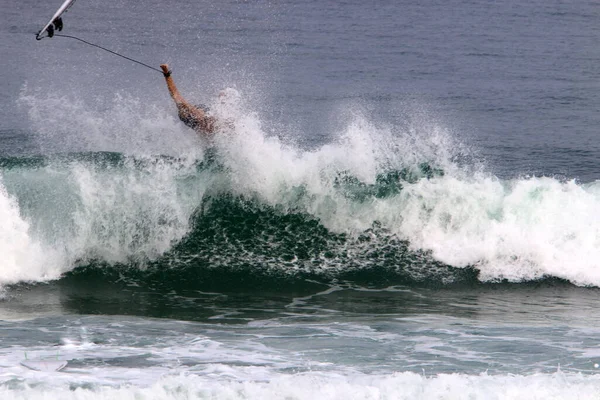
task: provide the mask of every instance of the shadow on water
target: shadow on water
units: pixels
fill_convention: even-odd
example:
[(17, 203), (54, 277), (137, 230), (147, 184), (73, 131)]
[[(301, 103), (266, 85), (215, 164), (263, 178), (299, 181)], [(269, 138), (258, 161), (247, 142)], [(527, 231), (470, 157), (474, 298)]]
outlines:
[(442, 316), (475, 323), (516, 323), (550, 325), (583, 320), (589, 325), (591, 319), (599, 319), (594, 312), (600, 304), (599, 289), (580, 288), (556, 279), (517, 284), (513, 283), (484, 284), (473, 282), (449, 284), (393, 284), (390, 276), (377, 282), (361, 282), (358, 275), (352, 276), (353, 280), (327, 279), (310, 276), (301, 277), (276, 276), (237, 270), (207, 270), (196, 275), (199, 284), (182, 286), (175, 282), (155, 281), (175, 275), (164, 272), (147, 279), (136, 278), (117, 268), (108, 268), (97, 265), (79, 268), (58, 281), (46, 284), (18, 285), (10, 288), (7, 298), (0, 302), (0, 319), (9, 319), (12, 314), (22, 318), (61, 314), (96, 315), (122, 315), (229, 324), (244, 324), (250, 321), (295, 316), (299, 318), (328, 318), (339, 319), (364, 317), (390, 319), (416, 319)]

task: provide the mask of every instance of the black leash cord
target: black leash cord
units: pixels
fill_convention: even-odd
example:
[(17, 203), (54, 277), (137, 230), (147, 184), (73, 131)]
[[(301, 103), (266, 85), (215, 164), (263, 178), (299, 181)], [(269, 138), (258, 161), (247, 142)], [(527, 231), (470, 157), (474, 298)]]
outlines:
[(67, 35), (61, 34), (54, 34), (54, 36), (74, 39), (82, 42), (91, 46), (101, 49), (118, 56), (128, 60), (144, 66), (151, 69), (163, 74), (163, 71), (157, 68), (155, 68), (142, 62), (136, 60), (126, 56), (120, 54), (116, 52), (95, 44), (74, 36)]

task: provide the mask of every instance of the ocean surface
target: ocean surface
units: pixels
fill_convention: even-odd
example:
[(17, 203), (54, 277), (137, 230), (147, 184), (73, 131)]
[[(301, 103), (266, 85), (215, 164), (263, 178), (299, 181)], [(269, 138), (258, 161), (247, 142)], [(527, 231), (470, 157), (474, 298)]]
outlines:
[[(3, 1), (0, 45), (0, 399), (599, 399), (600, 387), (600, 4), (590, 1), (334, 1), (78, 0), (64, 17), (64, 32), (156, 67), (168, 61), (182, 94), (194, 104), (205, 103), (226, 127), (208, 141), (180, 123), (160, 73), (67, 37), (35, 40), (35, 34), (59, 6), (61, 1)], [(29, 370), (23, 362), (68, 361), (61, 372)], [(233, 87), (235, 96), (220, 102), (218, 92)]]

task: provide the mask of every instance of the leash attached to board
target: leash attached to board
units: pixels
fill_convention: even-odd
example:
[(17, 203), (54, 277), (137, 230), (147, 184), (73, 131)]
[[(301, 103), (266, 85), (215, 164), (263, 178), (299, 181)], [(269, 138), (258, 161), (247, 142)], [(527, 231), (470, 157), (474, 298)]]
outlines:
[(54, 33), (57, 31), (61, 32), (64, 26), (62, 19), (62, 16), (73, 4), (77, 0), (66, 0), (55, 13), (50, 20), (36, 35), (36, 40), (40, 40), (46, 37), (52, 38), (53, 37), (61, 37), (74, 39), (86, 44), (103, 50), (115, 55), (136, 63), (163, 74), (163, 71), (129, 57), (123, 55), (109, 49), (74, 36)]

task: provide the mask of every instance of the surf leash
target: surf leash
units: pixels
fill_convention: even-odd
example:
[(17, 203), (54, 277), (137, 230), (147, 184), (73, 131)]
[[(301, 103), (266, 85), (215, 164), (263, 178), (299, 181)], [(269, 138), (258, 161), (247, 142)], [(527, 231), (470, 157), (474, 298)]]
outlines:
[(60, 37), (74, 39), (91, 46), (101, 49), (110, 53), (146, 67), (164, 75), (163, 71), (159, 69), (134, 59), (118, 53), (114, 51), (101, 46), (71, 35), (60, 34), (56, 33), (63, 30), (64, 26), (62, 15), (67, 12), (76, 0), (65, 0), (58, 10), (54, 14), (50, 20), (36, 35), (36, 40), (40, 40), (46, 37), (52, 38), (53, 37)]
[(114, 51), (101, 46), (71, 35), (59, 34), (54, 33), (53, 37), (59, 37), (68, 38), (77, 40), (85, 44), (101, 49), (110, 53), (128, 60), (141, 65), (158, 72), (162, 75), (163, 71), (159, 69), (127, 56), (118, 53)]

